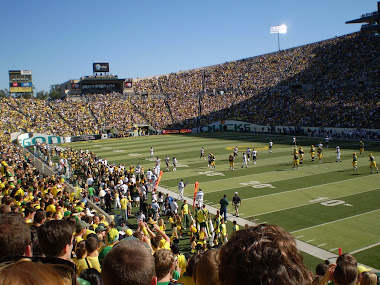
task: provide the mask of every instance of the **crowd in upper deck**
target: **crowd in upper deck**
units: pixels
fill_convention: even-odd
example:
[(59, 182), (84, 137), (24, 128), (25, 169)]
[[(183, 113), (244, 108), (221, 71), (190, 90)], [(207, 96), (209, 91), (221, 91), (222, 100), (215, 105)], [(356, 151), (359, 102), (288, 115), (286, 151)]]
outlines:
[(147, 124), (156, 129), (172, 127), (191, 128), (221, 120), (234, 119), (262, 125), (275, 126), (339, 127), (344, 128), (370, 128), (379, 129), (379, 77), (380, 53), (378, 47), (380, 43), (379, 37), (357, 33), (344, 36), (283, 51), (198, 69), (170, 74), (147, 79), (135, 80), (134, 85), (135, 92), (132, 96), (120, 94), (103, 94), (82, 96), (80, 101), (57, 100), (53, 101), (46, 101), (34, 99), (4, 98), (0, 99), (0, 107), (3, 115), (0, 121), (0, 128), (9, 134), (20, 129), (30, 131), (66, 136), (100, 133), (106, 127), (110, 128), (114, 127), (121, 133), (126, 133), (134, 124)]

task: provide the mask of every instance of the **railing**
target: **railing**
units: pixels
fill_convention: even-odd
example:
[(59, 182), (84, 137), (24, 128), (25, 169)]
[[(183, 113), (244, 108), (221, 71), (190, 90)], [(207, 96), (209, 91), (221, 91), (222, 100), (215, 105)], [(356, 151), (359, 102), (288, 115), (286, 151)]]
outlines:
[[(39, 171), (41, 173), (50, 177), (57, 174), (57, 173), (31, 152), (27, 149), (21, 146), (18, 146), (22, 148), (23, 154), (24, 156), (28, 156), (30, 157), (33, 164)], [(90, 207), (94, 209), (99, 213), (103, 214), (104, 215), (107, 222), (110, 223), (113, 219), (112, 217), (97, 205), (88, 199), (87, 202), (88, 207)], [(76, 193), (74, 186), (66, 182), (63, 183), (68, 187), (70, 193)]]

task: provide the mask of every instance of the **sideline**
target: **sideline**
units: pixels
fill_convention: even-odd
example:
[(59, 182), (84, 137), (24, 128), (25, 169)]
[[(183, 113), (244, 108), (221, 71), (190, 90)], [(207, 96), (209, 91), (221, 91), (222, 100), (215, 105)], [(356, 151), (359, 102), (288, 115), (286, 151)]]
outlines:
[[(328, 251), (306, 243), (297, 239), (296, 240), (297, 248), (301, 251), (313, 256), (322, 260), (326, 260), (327, 259), (331, 261), (331, 262), (335, 262), (338, 255), (334, 253)], [(256, 224), (240, 217), (235, 217), (229, 213), (227, 213), (227, 218), (234, 218), (239, 225), (243, 225), (248, 224), (249, 226), (253, 226)], [(158, 185), (157, 190), (163, 193), (168, 194), (174, 198), (178, 198), (179, 194)], [(205, 204), (207, 208), (211, 214), (215, 215), (218, 209), (212, 206)], [(363, 264), (358, 264), (364, 266), (367, 268), (371, 268), (373, 272), (380, 272), (380, 270)], [(186, 196), (182, 197), (188, 201), (193, 201), (194, 199)], [(364, 248), (360, 250), (365, 250)], [(189, 206), (191, 203), (189, 202)], [(357, 252), (352, 252), (355, 253)]]

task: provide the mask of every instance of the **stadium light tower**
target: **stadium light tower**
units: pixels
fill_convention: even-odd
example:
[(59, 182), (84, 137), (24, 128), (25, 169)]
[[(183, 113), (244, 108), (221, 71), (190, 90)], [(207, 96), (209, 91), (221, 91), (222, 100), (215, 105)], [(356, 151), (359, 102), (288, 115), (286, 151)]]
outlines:
[(281, 50), (280, 47), (280, 43), (279, 34), (283, 34), (287, 32), (287, 26), (285, 25), (281, 25), (279, 26), (272, 26), (270, 29), (270, 33), (273, 34), (277, 34), (278, 36), (278, 45), (279, 51)]

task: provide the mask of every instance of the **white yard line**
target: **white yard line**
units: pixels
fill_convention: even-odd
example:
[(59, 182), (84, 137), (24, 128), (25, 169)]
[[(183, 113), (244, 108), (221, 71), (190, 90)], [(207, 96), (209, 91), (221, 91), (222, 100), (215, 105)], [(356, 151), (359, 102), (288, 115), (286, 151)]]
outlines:
[[(276, 195), (289, 193), (303, 190), (312, 188), (324, 186), (328, 185), (337, 184), (344, 182), (349, 181), (360, 179), (369, 178), (365, 176), (366, 177), (359, 177), (343, 180), (316, 185), (300, 188), (295, 189), (287, 191), (275, 193), (265, 195), (254, 197), (244, 199), (244, 201), (254, 199), (258, 199), (264, 197), (274, 196)], [(265, 181), (264, 183), (266, 183)]]
[[(317, 247), (297, 239), (296, 241), (297, 243), (297, 247), (301, 250), (311, 255), (323, 260), (326, 259), (331, 258), (335, 258), (338, 256), (330, 251), (332, 251), (337, 249), (333, 249), (329, 251)], [(247, 224), (251, 225), (255, 225), (256, 221), (255, 219), (255, 222), (248, 221), (247, 219), (242, 218), (238, 217), (240, 218), (235, 218), (237, 221), (239, 225), (243, 225)], [(158, 186), (159, 189), (164, 191), (161, 192), (168, 193), (172, 196), (173, 192), (160, 186)], [(217, 209), (213, 207), (207, 206), (209, 210), (212, 214), (215, 214)], [(192, 198), (188, 197), (186, 197), (190, 200), (192, 200)]]
[(366, 247), (361, 248), (357, 250), (350, 252), (350, 254), (355, 254), (368, 249), (375, 247), (379, 245), (380, 245), (380, 241), (379, 243), (373, 244)]
[[(246, 177), (251, 180), (261, 176), (262, 175), (266, 174), (264, 175), (273, 174), (268, 176), (274, 177), (276, 176), (275, 174), (280, 172), (278, 171), (271, 171), (269, 172), (265, 172), (261, 173), (251, 174), (235, 177), (226, 178), (218, 180), (219, 181), (238, 180), (244, 179)], [(223, 191), (231, 189), (242, 188), (241, 184), (237, 184), (236, 183), (237, 187), (229, 187), (225, 189), (221, 189), (213, 191), (211, 191), (207, 190), (207, 193), (210, 193)], [(259, 181), (262, 183), (270, 183), (283, 181), (289, 179), (289, 177), (285, 177), (282, 179), (266, 181)], [(213, 181), (208, 181), (202, 182), (202, 188), (206, 188), (208, 183), (213, 184), (211, 183), (215, 183), (215, 180), (211, 180)], [(319, 165), (311, 165), (305, 166), (305, 169), (310, 168), (321, 168), (321, 167), (320, 163)], [(316, 174), (318, 174), (323, 174), (331, 172), (331, 169), (330, 169), (326, 167), (322, 169), (327, 171), (325, 171)], [(301, 177), (303, 178), (315, 175), (315, 174), (310, 172), (311, 173), (307, 172), (311, 175), (305, 175)], [(190, 177), (199, 176), (198, 172), (193, 175), (188, 176), (186, 177)], [(222, 171), (216, 170), (216, 172), (228, 172), (228, 170), (224, 170)], [(173, 187), (169, 187), (166, 189), (171, 189), (171, 190), (176, 188), (174, 185)], [(203, 169), (199, 169), (200, 171), (207, 170), (202, 168)], [(171, 178), (173, 179), (167, 179), (169, 180), (173, 180), (177, 178)], [(287, 170), (292, 171), (290, 168)], [(269, 166), (273, 164), (271, 164), (266, 165)], [(362, 177), (357, 177), (360, 178), (364, 178)], [(348, 166), (347, 169), (349, 169)]]
[[(269, 214), (281, 211), (286, 210), (292, 209), (300, 207), (314, 204), (321, 203), (321, 201), (315, 201), (317, 202), (308, 203), (295, 206), (291, 207), (283, 208), (272, 211), (262, 213), (249, 216), (246, 217), (246, 218), (259, 216), (267, 214)], [(330, 197), (327, 199), (325, 200), (335, 199), (339, 199), (363, 193), (367, 193), (372, 191), (376, 191), (379, 189), (370, 189), (372, 190), (361, 191), (363, 192), (358, 192), (351, 194), (332, 198)], [(246, 198), (244, 201), (247, 200)], [(326, 184), (325, 184), (323, 185), (328, 185)], [(301, 189), (306, 189), (304, 188), (303, 188)]]
[(313, 226), (298, 230), (290, 232), (293, 234), (297, 232), (298, 232), (314, 228), (322, 226), (333, 223), (337, 222), (354, 218), (368, 214), (380, 211), (380, 209), (375, 210), (371, 211), (364, 213), (363, 213), (356, 215), (340, 219), (317, 225)]

